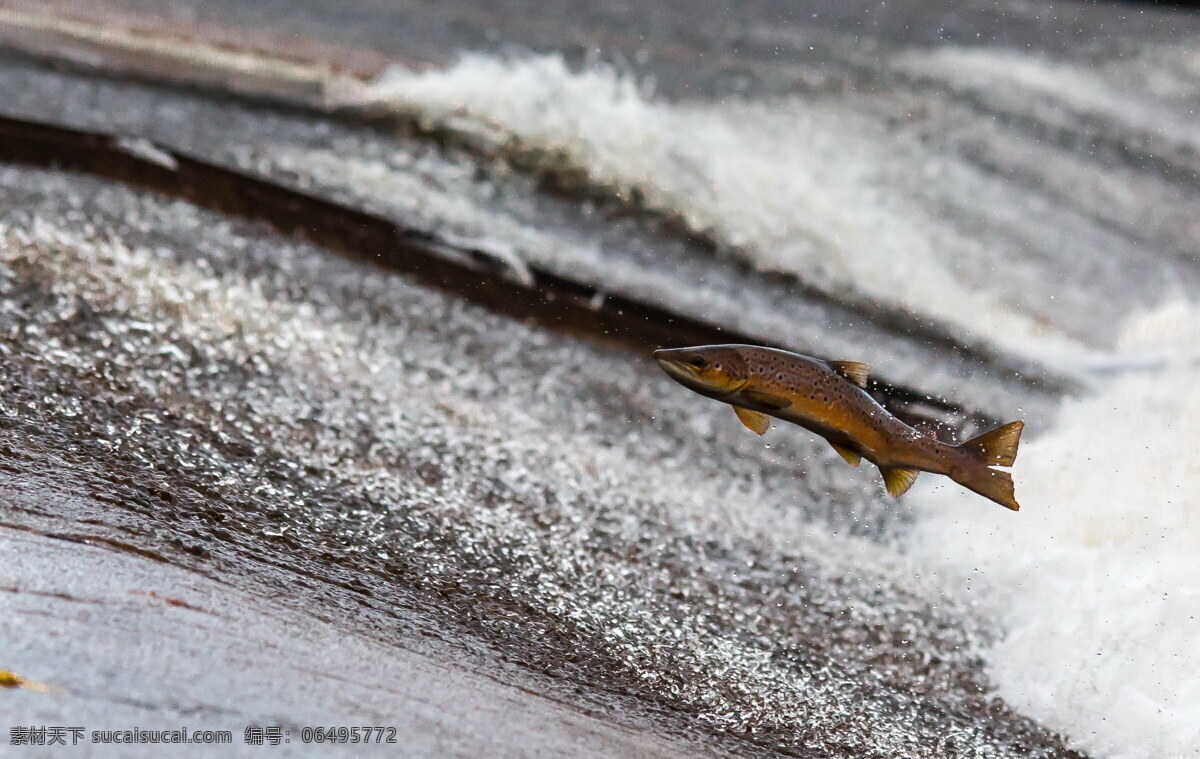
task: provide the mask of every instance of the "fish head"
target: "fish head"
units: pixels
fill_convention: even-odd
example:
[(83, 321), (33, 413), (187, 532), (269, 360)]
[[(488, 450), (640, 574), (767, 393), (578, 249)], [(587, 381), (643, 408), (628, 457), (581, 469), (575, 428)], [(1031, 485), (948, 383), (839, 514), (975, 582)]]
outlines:
[(745, 387), (750, 377), (747, 361), (737, 346), (727, 345), (718, 345), (661, 350), (655, 351), (654, 358), (668, 375), (684, 386), (704, 395), (717, 398), (733, 394)]

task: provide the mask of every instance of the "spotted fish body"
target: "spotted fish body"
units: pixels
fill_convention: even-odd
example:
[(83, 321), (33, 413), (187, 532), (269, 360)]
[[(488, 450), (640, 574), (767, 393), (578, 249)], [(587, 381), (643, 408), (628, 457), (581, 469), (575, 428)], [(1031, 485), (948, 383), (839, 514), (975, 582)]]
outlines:
[(919, 470), (944, 475), (1010, 509), (1018, 510), (1010, 474), (990, 467), (1013, 464), (1023, 423), (1013, 422), (954, 447), (921, 433), (892, 415), (865, 391), (867, 365), (855, 362), (825, 361), (776, 349), (746, 345), (721, 345), (656, 351), (655, 359), (674, 380), (705, 396), (730, 404), (743, 424), (760, 435), (767, 431), (770, 417), (794, 423), (826, 439), (847, 462), (856, 466), (863, 457), (880, 468), (889, 493), (897, 497), (913, 485)]

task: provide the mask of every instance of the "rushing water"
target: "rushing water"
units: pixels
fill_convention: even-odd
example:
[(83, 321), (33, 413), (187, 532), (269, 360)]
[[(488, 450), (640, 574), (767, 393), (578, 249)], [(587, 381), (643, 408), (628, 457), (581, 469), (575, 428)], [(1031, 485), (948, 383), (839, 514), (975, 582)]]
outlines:
[(1020, 520), (999, 519), (997, 514), (965, 514), (971, 502), (951, 488), (928, 486), (916, 495), (920, 513), (914, 536), (918, 565), (934, 567), (951, 593), (965, 587), (1003, 624), (1004, 636), (986, 652), (989, 669), (1006, 700), (1074, 738), (1095, 755), (1129, 757), (1196, 756), (1200, 748), (1200, 655), (1195, 643), (1200, 637), (1200, 570), (1195, 559), (1200, 548), (1200, 511), (1194, 491), (1200, 482), (1200, 465), (1196, 460), (1196, 432), (1200, 419), (1200, 309), (1181, 300), (1133, 321), (1122, 334), (1121, 352), (1131, 363), (1091, 395), (1069, 401), (1043, 436), (1025, 446), (1018, 471), (1023, 507)]
[[(1054, 740), (1006, 712), (987, 713), (984, 688), (1097, 757), (1200, 756), (1197, 598), (1197, 366), (1198, 204), (1200, 59), (1192, 48), (1166, 44), (1093, 52), (1084, 60), (990, 48), (872, 48), (869, 56), (841, 38), (822, 39), (857, 85), (724, 98), (657, 94), (636, 67), (570, 66), (559, 56), (469, 56), (442, 69), (391, 69), (351, 108), (400, 114), (443, 145), (103, 83), (64, 82), (45, 72), (9, 70), (10, 108), (39, 113), (38, 87), (59, 86), (64, 120), (131, 129), (525, 258), (603, 279), (667, 303), (768, 327), (791, 307), (790, 282), (989, 350), (998, 363), (927, 375), (929, 388), (1032, 417), (1014, 475), (1023, 511), (1012, 515), (927, 475), (900, 506), (882, 500), (868, 471), (850, 469), (799, 430), (775, 429), (764, 443), (742, 433), (726, 410), (687, 395), (632, 358), (512, 324), (445, 297), (179, 205), (70, 175), (9, 169), (4, 175), (3, 280), (13, 323), (6, 355), (68, 383), (98, 372), (146, 421), (123, 442), (103, 423), (106, 397), (23, 398), (40, 422), (108, 442), (96, 454), (154, 469), (156, 445), (189, 466), (181, 482), (214, 495), (223, 528), (199, 531), (206, 541), (253, 536), (269, 552), (351, 555), (356, 569), (456, 610), (455, 619), (528, 668), (657, 704), (714, 732), (747, 736), (769, 749), (888, 756), (1017, 756), (1060, 751)], [(855, 343), (854, 324), (816, 324), (779, 331), (922, 385), (924, 354), (872, 337)], [(1049, 412), (992, 378), (1000, 361), (1073, 377), (1087, 388)], [(618, 215), (667, 220), (706, 247), (663, 240)], [(24, 321), (17, 307), (33, 291), (46, 300), (43, 318)], [(754, 289), (761, 271), (784, 278), (767, 304)], [(284, 524), (293, 534), (285, 552), (271, 540)], [(559, 189), (554, 201), (539, 196), (543, 178)], [(157, 418), (162, 405), (188, 424)]]
[(1022, 514), (978, 513), (971, 495), (929, 477), (917, 496), (914, 568), (936, 567), (948, 595), (979, 604), (1001, 624), (1001, 639), (985, 648), (989, 670), (1005, 698), (1101, 757), (1200, 756), (1198, 564), (1200, 470), (1195, 461), (1200, 310), (1186, 299), (1196, 292), (1200, 235), (1195, 157), (1200, 147), (1200, 58), (1191, 47), (1152, 48), (1086, 65), (1011, 52), (946, 48), (897, 55), (894, 70), (915, 78), (897, 92), (759, 100), (666, 102), (610, 68), (572, 71), (558, 58), (468, 58), (448, 70), (418, 73), (390, 70), (377, 85), (377, 98), (510, 149), (531, 146), (549, 155), (547, 171), (584, 171), (589, 181), (651, 209), (677, 214), (689, 228), (761, 268), (785, 271), (821, 288), (860, 295), (1089, 378), (1096, 392), (1067, 402), (1057, 417), (1028, 419), (1032, 436), (1015, 468)]

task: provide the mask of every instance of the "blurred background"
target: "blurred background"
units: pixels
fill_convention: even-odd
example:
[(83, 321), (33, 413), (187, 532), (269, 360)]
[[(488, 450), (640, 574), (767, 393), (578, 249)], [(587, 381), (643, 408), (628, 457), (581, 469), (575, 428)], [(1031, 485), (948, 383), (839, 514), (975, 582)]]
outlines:
[[(1196, 436), (1200, 415), (1200, 15), (1184, 5), (1108, 2), (475, 2), (411, 3), (400, 0), (0, 0), (0, 556), (0, 664), (25, 684), (0, 693), (12, 726), (230, 730), (237, 752), (409, 756), (1200, 757), (1200, 640)], [(901, 501), (886, 498), (875, 470), (853, 469), (804, 430), (779, 425), (759, 440), (722, 407), (673, 385), (648, 358), (652, 348), (746, 341), (872, 366), (871, 393), (903, 419), (950, 442), (1019, 417), (1028, 431), (1014, 474), (1023, 510), (1016, 515), (928, 475)], [(320, 742), (304, 727), (394, 726), (397, 744)], [(290, 743), (247, 748), (248, 726), (279, 727)]]

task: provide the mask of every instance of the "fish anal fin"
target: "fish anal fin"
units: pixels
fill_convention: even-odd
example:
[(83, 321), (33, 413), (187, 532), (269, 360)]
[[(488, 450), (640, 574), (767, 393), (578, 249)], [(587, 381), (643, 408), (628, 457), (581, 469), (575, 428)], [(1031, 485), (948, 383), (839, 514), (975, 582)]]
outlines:
[(919, 471), (914, 469), (880, 467), (880, 471), (884, 479), (887, 492), (893, 497), (899, 497), (909, 490), (917, 478)]
[(770, 426), (770, 422), (769, 418), (766, 414), (737, 406), (733, 406), (734, 410), (739, 420), (749, 429), (759, 435), (765, 434)]
[(755, 390), (743, 390), (742, 395), (754, 402), (769, 408), (778, 409), (786, 408), (791, 405), (792, 401), (785, 397), (772, 393)]
[(858, 466), (860, 463), (862, 458), (860, 454), (846, 447), (835, 443), (830, 443), (834, 449), (846, 462), (852, 466)]
[(1002, 426), (963, 442), (958, 447), (972, 454), (990, 466), (1012, 466), (1015, 460), (1024, 423), (1019, 420)]
[(851, 361), (828, 361), (826, 362), (833, 371), (862, 388), (866, 388), (869, 372), (869, 365), (864, 363)]

